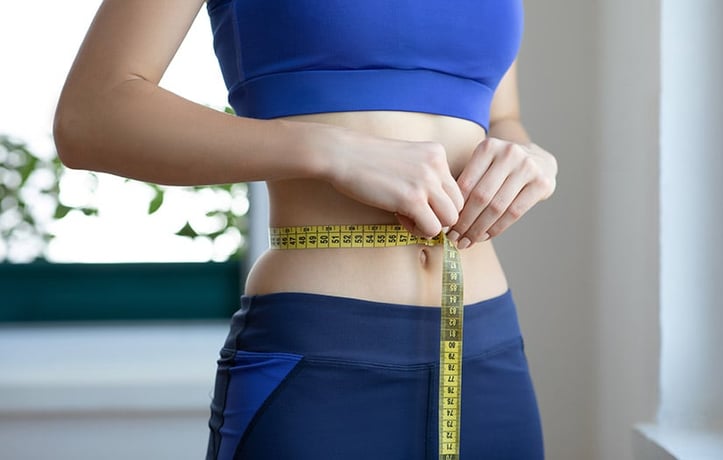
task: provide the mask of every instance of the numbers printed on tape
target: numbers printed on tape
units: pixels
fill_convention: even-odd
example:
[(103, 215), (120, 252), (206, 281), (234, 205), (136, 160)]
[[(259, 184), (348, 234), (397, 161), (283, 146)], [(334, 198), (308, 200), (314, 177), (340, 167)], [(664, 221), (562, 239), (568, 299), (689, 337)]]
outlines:
[(428, 240), (412, 235), (400, 225), (338, 225), (336, 226), (316, 226), (278, 227), (270, 229), (270, 247), (278, 249), (301, 249), (324, 248), (387, 247), (404, 246), (421, 244), (430, 246), (442, 244), (442, 234)]
[(440, 334), (438, 427), (439, 437), (439, 460), (459, 460), (460, 437), (463, 325), (463, 277), (457, 248), (442, 234), (428, 240), (414, 236), (400, 225), (382, 225), (339, 225), (278, 227), (270, 229), (270, 247), (277, 249), (350, 248), (380, 248), (421, 244), (430, 246), (443, 244), (442, 294), (441, 305)]
[(459, 254), (456, 247), (443, 236), (444, 251), (443, 258), (442, 305), (440, 327), (439, 418), (439, 457), (443, 460), (455, 460), (459, 459), (462, 364), (463, 314), (463, 281)]

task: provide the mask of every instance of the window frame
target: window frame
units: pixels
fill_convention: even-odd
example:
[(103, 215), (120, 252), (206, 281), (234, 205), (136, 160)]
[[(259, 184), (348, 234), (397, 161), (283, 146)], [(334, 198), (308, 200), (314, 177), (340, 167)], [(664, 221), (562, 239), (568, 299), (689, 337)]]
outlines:
[(238, 308), (242, 277), (246, 275), (242, 264), (237, 259), (225, 262), (183, 263), (60, 263), (36, 262), (25, 264), (0, 263), (0, 323), (21, 322), (106, 321), (187, 320), (228, 319)]

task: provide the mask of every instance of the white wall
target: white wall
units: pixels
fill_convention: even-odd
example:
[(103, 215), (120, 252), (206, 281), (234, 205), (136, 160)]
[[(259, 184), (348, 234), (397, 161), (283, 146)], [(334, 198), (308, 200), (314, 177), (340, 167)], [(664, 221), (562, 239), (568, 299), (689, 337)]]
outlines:
[(653, 420), (658, 402), (659, 322), (659, 145), (660, 53), (660, 0), (608, 0), (599, 4), (601, 48), (599, 92), (600, 132), (599, 206), (597, 225), (600, 231), (597, 245), (599, 270), (597, 325), (598, 333), (598, 399), (597, 417), (599, 433), (598, 445), (601, 459), (631, 459), (632, 425), (637, 422)]
[(520, 58), (520, 81), (524, 120), (534, 140), (556, 154), (560, 169), (557, 192), (551, 200), (540, 205), (499, 239), (496, 244), (517, 303), (541, 410), (548, 459), (576, 460), (594, 458), (595, 364), (595, 339), (593, 321), (596, 305), (594, 285), (598, 270), (594, 261), (597, 168), (599, 149), (595, 141), (597, 136), (596, 89), (597, 74), (595, 9), (586, 2), (551, 1), (526, 3), (526, 30)]
[(550, 1), (526, 3), (528, 21), (520, 65), (523, 115), (534, 139), (557, 154), (561, 168), (556, 195), (501, 238), (498, 246), (517, 299), (541, 407), (548, 458), (563, 460), (595, 459), (632, 460), (632, 426), (637, 422), (653, 420), (657, 402), (659, 338), (658, 327), (658, 188), (659, 5), (657, 0), (589, 2)]

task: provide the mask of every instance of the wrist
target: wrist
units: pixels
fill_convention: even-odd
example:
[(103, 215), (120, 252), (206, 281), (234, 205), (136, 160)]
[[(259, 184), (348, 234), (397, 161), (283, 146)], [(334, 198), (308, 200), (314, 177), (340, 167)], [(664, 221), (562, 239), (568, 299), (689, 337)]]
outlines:
[(525, 146), (529, 153), (537, 158), (544, 174), (547, 185), (548, 192), (544, 198), (548, 198), (553, 194), (556, 187), (556, 178), (558, 170), (557, 160), (552, 154), (536, 144), (534, 143), (530, 142)]
[(308, 179), (327, 180), (331, 174), (330, 153), (333, 148), (329, 146), (333, 141), (332, 127), (324, 124), (302, 121), (280, 120), (274, 120), (278, 125), (270, 134), (278, 139), (284, 139), (281, 149), (289, 167), (291, 167), (290, 178), (301, 179)]
[(313, 122), (299, 122), (299, 141), (300, 156), (307, 164), (306, 170), (309, 178), (320, 180), (334, 184), (346, 177), (349, 171), (348, 162), (350, 148), (359, 144), (360, 140), (358, 132), (339, 126)]

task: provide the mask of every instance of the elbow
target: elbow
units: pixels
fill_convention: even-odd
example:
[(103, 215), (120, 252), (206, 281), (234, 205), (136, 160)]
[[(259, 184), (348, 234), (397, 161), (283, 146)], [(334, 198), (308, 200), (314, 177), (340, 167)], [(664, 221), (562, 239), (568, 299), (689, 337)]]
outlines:
[(83, 152), (87, 149), (88, 139), (84, 139), (83, 117), (81, 112), (65, 103), (61, 100), (56, 110), (53, 122), (53, 139), (59, 159), (66, 166), (72, 169), (90, 169), (88, 164), (87, 157)]
[[(107, 166), (107, 162), (104, 156), (109, 151), (108, 143), (117, 138), (118, 130), (114, 122), (119, 112), (123, 114), (123, 100), (129, 95), (125, 94), (114, 94), (114, 89), (93, 88), (93, 84), (79, 89), (80, 83), (66, 85), (61, 94), (54, 116), (52, 131), (57, 154), (61, 162), (66, 166), (72, 169), (82, 169), (100, 171), (104, 171)], [(113, 111), (106, 110), (108, 106), (116, 107)]]

